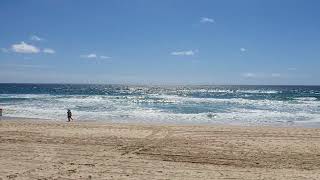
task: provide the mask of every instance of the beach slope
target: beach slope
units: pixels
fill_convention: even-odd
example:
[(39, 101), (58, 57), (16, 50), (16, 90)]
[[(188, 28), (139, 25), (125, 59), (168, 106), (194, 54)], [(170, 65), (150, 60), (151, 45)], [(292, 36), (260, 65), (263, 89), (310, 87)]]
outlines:
[(216, 126), (151, 125), (115, 124), (79, 122), (74, 123), (35, 121), (1, 120), (0, 125), (0, 179), (320, 179), (320, 128), (301, 128)]

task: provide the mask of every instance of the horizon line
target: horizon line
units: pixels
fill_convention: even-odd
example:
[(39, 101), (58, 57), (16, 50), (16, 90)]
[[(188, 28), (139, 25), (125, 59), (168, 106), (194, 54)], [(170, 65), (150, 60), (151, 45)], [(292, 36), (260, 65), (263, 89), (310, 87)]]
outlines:
[(39, 82), (28, 82), (24, 83), (18, 82), (0, 82), (0, 84), (17, 84), (36, 85), (118, 85), (137, 86), (320, 86), (320, 85), (313, 84), (315, 85), (309, 84), (305, 85), (293, 84), (209, 84), (211, 83), (205, 84), (186, 84), (188, 83), (180, 84), (175, 84), (167, 83), (169, 84), (152, 83), (146, 84), (148, 83), (62, 83), (53, 83), (47, 82), (49, 83)]

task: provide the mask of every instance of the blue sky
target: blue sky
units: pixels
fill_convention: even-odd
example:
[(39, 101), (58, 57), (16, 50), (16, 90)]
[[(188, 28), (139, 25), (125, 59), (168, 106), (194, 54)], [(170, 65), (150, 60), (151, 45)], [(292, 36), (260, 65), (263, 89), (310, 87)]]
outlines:
[(81, 1), (47, 0), (42, 1), (34, 0), (27, 1), (4, 0), (0, 1), (0, 82), (57, 83), (123, 83), (146, 84), (283, 84), (320, 85), (320, 1), (314, 0), (222, 0), (218, 1), (210, 0), (108, 0)]

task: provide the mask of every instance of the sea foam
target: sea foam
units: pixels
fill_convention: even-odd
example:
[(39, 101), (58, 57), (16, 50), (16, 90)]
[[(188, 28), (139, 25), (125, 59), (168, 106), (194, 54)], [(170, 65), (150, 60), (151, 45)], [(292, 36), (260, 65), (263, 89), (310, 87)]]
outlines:
[(12, 91), (0, 89), (0, 107), (4, 109), (4, 116), (37, 118), (41, 118), (65, 121), (66, 117), (66, 109), (71, 109), (76, 120), (87, 120), (117, 122), (132, 122), (167, 123), (216, 124), (243, 124), (247, 125), (256, 124), (282, 124), (306, 122), (320, 122), (320, 104), (318, 92), (320, 88), (314, 87), (310, 89), (303, 87), (240, 87), (236, 86), (216, 87), (163, 87), (145, 86), (141, 87), (111, 86), (96, 86), (94, 87), (82, 85), (81, 87), (71, 85), (65, 86), (59, 85), (47, 87), (43, 85), (37, 85), (38, 87), (29, 89), (23, 86), (23, 90), (12, 89)]

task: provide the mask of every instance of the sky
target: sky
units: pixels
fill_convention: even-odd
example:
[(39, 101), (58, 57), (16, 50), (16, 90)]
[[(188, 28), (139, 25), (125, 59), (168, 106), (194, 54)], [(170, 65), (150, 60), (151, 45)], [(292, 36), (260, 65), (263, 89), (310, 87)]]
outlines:
[(50, 0), (30, 0), (26, 1), (14, 0), (1, 0), (0, 8), (0, 83), (62, 83), (141, 84), (206, 84), (213, 85), (217, 84), (274, 85), (320, 85), (320, 1), (316, 0), (169, 0)]

